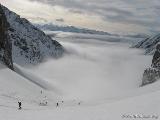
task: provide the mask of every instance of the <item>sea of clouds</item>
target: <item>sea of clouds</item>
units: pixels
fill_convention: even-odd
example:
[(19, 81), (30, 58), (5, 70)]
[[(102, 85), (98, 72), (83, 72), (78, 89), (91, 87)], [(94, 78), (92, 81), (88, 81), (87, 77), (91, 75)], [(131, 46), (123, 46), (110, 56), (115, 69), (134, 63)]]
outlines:
[(131, 90), (139, 87), (143, 73), (144, 69), (150, 65), (151, 61), (151, 56), (147, 56), (143, 55), (143, 51), (138, 49), (129, 48), (131, 44), (127, 43), (115, 41), (113, 42), (107, 42), (111, 39), (106, 37), (106, 42), (104, 39), (100, 40), (96, 37), (88, 39), (88, 38), (74, 37), (73, 35), (69, 36), (59, 35), (56, 39), (63, 45), (67, 52), (62, 58), (58, 59), (48, 59), (43, 63), (37, 66), (32, 67), (32, 66), (25, 68), (28, 70), (42, 78), (61, 91), (61, 95), (64, 99), (71, 99), (90, 100), (105, 99), (109, 98), (114, 95), (124, 91)]

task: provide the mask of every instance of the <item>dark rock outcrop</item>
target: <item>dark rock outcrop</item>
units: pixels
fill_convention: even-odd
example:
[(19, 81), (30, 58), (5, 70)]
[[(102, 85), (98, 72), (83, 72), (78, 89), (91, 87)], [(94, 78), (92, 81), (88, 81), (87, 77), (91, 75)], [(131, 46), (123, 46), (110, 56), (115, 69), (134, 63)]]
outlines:
[(8, 23), (4, 12), (1, 6), (0, 7), (0, 60), (11, 69), (13, 70), (12, 54), (12, 45), (10, 40), (9, 42), (9, 37), (8, 33), (9, 27), (9, 23)]
[(157, 46), (153, 57), (151, 67), (145, 70), (143, 75), (142, 82), (142, 86), (153, 83), (159, 79), (160, 79), (160, 44), (157, 44)]
[(137, 48), (141, 48), (145, 49), (145, 54), (149, 54), (152, 55), (153, 53), (153, 58), (152, 60), (151, 67), (146, 69), (143, 74), (142, 82), (141, 86), (142, 86), (153, 83), (159, 79), (160, 79), (160, 43), (159, 45), (160, 41), (160, 34), (157, 34), (157, 35), (149, 37), (141, 41), (134, 46), (133, 47)]
[(153, 68), (149, 68), (145, 70), (143, 74), (142, 82), (141, 86), (142, 86), (156, 82), (160, 77), (160, 70), (158, 69)]
[(154, 54), (152, 61), (152, 65), (150, 65), (154, 68), (160, 69), (160, 44), (157, 44), (155, 53)]

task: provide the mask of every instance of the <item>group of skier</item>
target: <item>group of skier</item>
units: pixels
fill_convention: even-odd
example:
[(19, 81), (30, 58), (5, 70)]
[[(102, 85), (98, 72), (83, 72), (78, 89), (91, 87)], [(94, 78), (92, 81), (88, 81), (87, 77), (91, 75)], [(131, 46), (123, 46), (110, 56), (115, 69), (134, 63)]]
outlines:
[[(41, 101), (40, 101), (39, 105), (43, 106), (47, 106), (48, 102), (47, 101), (47, 97), (46, 96), (42, 98), (45, 98)], [(20, 101), (18, 101), (18, 109), (21, 110), (22, 108), (22, 102)], [(60, 102), (57, 102), (56, 105), (56, 107), (59, 107), (60, 106)], [(41, 92), (40, 92), (42, 96), (43, 94), (42, 90)], [(80, 105), (82, 103), (80, 102), (77, 104)], [(61, 103), (64, 103), (64, 101), (61, 101)]]

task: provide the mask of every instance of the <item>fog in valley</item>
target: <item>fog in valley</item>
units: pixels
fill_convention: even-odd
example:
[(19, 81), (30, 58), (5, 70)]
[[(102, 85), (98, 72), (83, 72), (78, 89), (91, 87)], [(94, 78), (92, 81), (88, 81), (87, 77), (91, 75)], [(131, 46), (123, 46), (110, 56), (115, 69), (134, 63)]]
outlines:
[(104, 36), (93, 37), (87, 38), (85, 36), (77, 35), (71, 35), (59, 34), (56, 38), (64, 47), (67, 51), (63, 57), (59, 59), (48, 59), (43, 63), (39, 65), (35, 66), (25, 67), (25, 69), (29, 71), (33, 74), (38, 76), (53, 86), (59, 91), (59, 95), (65, 100), (71, 100), (75, 99), (84, 100), (97, 100), (108, 99), (115, 95), (119, 94), (123, 92), (138, 88), (142, 81), (141, 79), (143, 74), (144, 69), (150, 65), (151, 61), (151, 56), (147, 56), (143, 55), (144, 51), (137, 49), (130, 48), (131, 45), (130, 42), (123, 42), (127, 40), (126, 38), (112, 38)]

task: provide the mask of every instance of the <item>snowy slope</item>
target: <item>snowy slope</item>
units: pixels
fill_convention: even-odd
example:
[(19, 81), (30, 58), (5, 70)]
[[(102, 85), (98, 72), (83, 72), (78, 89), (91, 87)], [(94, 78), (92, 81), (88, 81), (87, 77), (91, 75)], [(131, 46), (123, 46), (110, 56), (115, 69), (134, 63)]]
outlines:
[(36, 94), (38, 95), (41, 89), (42, 91), (43, 89), (43, 88), (37, 85), (33, 82), (32, 82), (25, 78), (13, 71), (9, 69), (2, 65), (0, 65), (1, 66), (0, 73), (0, 84), (1, 82), (0, 87), (0, 93), (1, 93), (12, 96), (12, 97), (17, 96), (17, 100), (19, 95), (20, 96), (22, 96), (18, 99), (22, 99), (24, 96), (26, 99), (28, 95), (28, 98), (32, 98), (30, 97), (36, 98)]
[[(29, 81), (13, 72), (7, 68), (1, 65), (0, 76), (1, 76), (0, 83), (1, 81), (0, 88), (1, 88), (0, 95), (0, 118), (3, 120), (45, 120), (43, 119), (50, 120), (54, 120), (52, 119), (61, 120), (109, 120), (115, 120), (134, 119), (136, 116), (138, 120), (142, 117), (150, 117), (146, 119), (149, 120), (159, 119), (160, 111), (159, 100), (160, 102), (160, 87), (159, 89), (160, 82), (155, 83), (138, 89), (131, 92), (131, 91), (126, 92), (126, 96), (121, 96), (124, 98), (115, 97), (115, 99), (110, 101), (106, 100), (102, 102), (96, 103), (92, 103), (82, 102), (81, 105), (78, 105), (78, 101), (71, 105), (69, 101), (64, 101), (64, 103), (60, 103), (60, 106), (57, 108), (55, 105), (56, 99), (55, 101), (55, 96), (49, 93), (44, 95), (50, 98), (49, 104), (46, 106), (39, 106), (39, 102), (44, 98), (38, 92), (43, 89)], [(18, 107), (17, 102), (18, 100), (22, 101), (22, 109), (21, 111), (17, 109)], [(125, 116), (129, 116), (129, 118), (124, 118)]]
[[(27, 105), (29, 105), (25, 107), (25, 109), (29, 109), (30, 106), (34, 106), (34, 109), (38, 107), (39, 109), (40, 105), (39, 107), (40, 102), (48, 101), (50, 105), (51, 104), (55, 104), (55, 103), (58, 99), (58, 95), (55, 90), (51, 92), (50, 90), (51, 88), (45, 80), (39, 80), (32, 76), (32, 82), (31, 80), (26, 78), (4, 66), (0, 64), (1, 69), (0, 70), (0, 106), (0, 110), (2, 110), (2, 108), (6, 108), (14, 110), (18, 109), (17, 108), (17, 103), (18, 101), (22, 101), (23, 106)], [(41, 95), (41, 91), (43, 91), (42, 93)], [(44, 84), (43, 85), (43, 86), (40, 85)], [(0, 114), (1, 116), (1, 112)], [(50, 101), (52, 102), (49, 102)]]
[(23, 18), (20, 18), (20, 16), (1, 5), (0, 6), (3, 10), (6, 16), (8, 24), (9, 24), (8, 34), (9, 38), (8, 36), (9, 41), (12, 43), (12, 56), (13, 62), (17, 63), (18, 64), (37, 63), (42, 61), (44, 57), (45, 58), (49, 56), (56, 57), (57, 57), (61, 56), (63, 52), (63, 48), (57, 41), (53, 40), (43, 32), (38, 29), (32, 25), (29, 21)]

